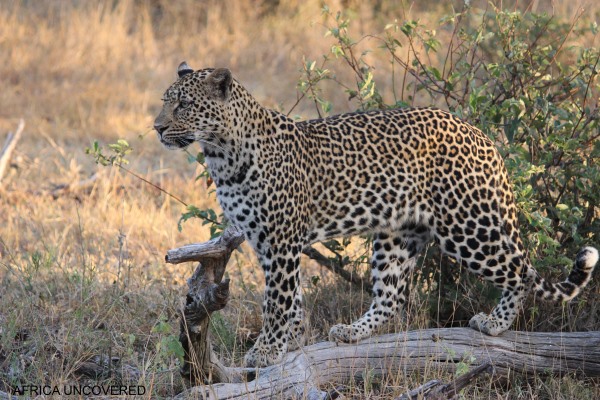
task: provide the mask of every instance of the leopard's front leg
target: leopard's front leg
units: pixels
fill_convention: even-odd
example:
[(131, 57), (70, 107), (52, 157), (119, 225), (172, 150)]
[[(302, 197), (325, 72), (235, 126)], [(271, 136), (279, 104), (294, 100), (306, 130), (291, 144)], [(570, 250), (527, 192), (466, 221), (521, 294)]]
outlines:
[(280, 246), (267, 251), (265, 257), (261, 257), (261, 263), (265, 272), (266, 285), (263, 306), (263, 325), (259, 336), (255, 344), (247, 353), (244, 360), (247, 367), (262, 367), (279, 363), (288, 349), (289, 340), (297, 341), (297, 335), (301, 336), (302, 326), (301, 320), (302, 314), (301, 305), (299, 265), (301, 246)]

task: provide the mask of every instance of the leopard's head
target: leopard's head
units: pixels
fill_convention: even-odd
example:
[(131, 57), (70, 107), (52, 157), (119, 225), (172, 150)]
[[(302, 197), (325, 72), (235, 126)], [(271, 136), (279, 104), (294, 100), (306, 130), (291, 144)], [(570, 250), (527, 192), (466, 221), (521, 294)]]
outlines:
[(163, 97), (163, 106), (162, 110), (155, 120), (154, 127), (162, 144), (170, 149), (185, 148), (194, 141), (211, 142), (227, 133), (226, 120), (226, 107), (231, 95), (233, 81), (231, 73), (228, 69), (220, 68), (194, 71), (183, 61), (178, 68), (178, 80), (169, 87)]

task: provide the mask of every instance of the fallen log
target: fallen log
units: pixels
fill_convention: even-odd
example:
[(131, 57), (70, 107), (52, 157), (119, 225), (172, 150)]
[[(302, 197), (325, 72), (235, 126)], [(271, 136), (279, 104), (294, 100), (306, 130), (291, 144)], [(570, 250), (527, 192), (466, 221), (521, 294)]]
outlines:
[(366, 372), (375, 376), (394, 374), (408, 375), (417, 371), (422, 373), (428, 370), (455, 372), (457, 364), (473, 360), (474, 364), (488, 363), (494, 367), (494, 377), (508, 376), (514, 374), (529, 376), (538, 375), (561, 375), (577, 373), (589, 377), (600, 377), (600, 332), (559, 333), (521, 332), (507, 332), (499, 337), (490, 337), (469, 328), (444, 328), (404, 332), (373, 337), (355, 344), (339, 344), (323, 342), (308, 346), (287, 355), (281, 364), (257, 370), (254, 381), (236, 384), (217, 384), (195, 387), (183, 393), (181, 398), (190, 395), (199, 395), (217, 399), (239, 399), (246, 398), (267, 399), (277, 395), (286, 398), (300, 394), (317, 394), (316, 388), (331, 382), (339, 383), (355, 378), (359, 379)]
[(81, 361), (77, 363), (73, 371), (74, 375), (79, 376), (88, 377), (97, 380), (101, 380), (112, 379), (113, 382), (124, 382), (122, 381), (134, 382), (138, 381), (143, 374), (140, 370), (133, 366), (122, 362), (121, 358), (114, 356), (107, 356), (97, 355), (85, 360)]
[(80, 181), (68, 183), (69, 184), (56, 184), (51, 186), (53, 186), (50, 192), (54, 199), (55, 199), (69, 192), (73, 193), (75, 192), (90, 191), (102, 175), (98, 173), (95, 173), (88, 178), (87, 178)]
[[(526, 376), (578, 374), (590, 377), (600, 377), (600, 332), (528, 332), (508, 331), (498, 337), (491, 337), (469, 328), (453, 328), (427, 329), (376, 336), (354, 344), (322, 342), (288, 353), (280, 364), (265, 368), (245, 369), (224, 367), (213, 352), (209, 342), (208, 325), (210, 313), (225, 306), (229, 293), (228, 281), (221, 281), (229, 255), (244, 240), (240, 231), (230, 227), (220, 239), (186, 248), (196, 251), (192, 256), (183, 247), (169, 252), (177, 255), (176, 259), (200, 260), (200, 265), (189, 282), (190, 288), (182, 321), (182, 334), (180, 338), (186, 350), (186, 362), (181, 372), (195, 386), (181, 393), (177, 398), (246, 399), (262, 399), (300, 397), (311, 399), (325, 399), (329, 395), (318, 387), (333, 383), (341, 383), (360, 378), (366, 372), (372, 376), (395, 374), (408, 375), (417, 371), (423, 373), (430, 370), (454, 372), (459, 364), (476, 366), (489, 364), (494, 370), (494, 378), (511, 376), (517, 374)], [(448, 394), (454, 391), (445, 386), (442, 392)], [(198, 251), (198, 246), (204, 246), (206, 251)], [(464, 385), (470, 381), (465, 376)]]

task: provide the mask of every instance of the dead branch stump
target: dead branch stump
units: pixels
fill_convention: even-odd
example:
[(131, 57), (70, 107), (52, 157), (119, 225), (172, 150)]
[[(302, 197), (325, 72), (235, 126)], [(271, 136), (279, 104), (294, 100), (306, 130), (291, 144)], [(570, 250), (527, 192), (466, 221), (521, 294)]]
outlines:
[(229, 279), (222, 280), (226, 266), (231, 254), (244, 240), (243, 233), (232, 226), (226, 230), (221, 237), (201, 244), (193, 245), (168, 251), (165, 261), (173, 264), (189, 261), (198, 261), (199, 263), (193, 275), (188, 281), (188, 291), (184, 308), (181, 317), (179, 339), (185, 351), (184, 363), (180, 372), (193, 385), (208, 382), (231, 382), (238, 380), (232, 370), (225, 368), (216, 356), (212, 350), (209, 334), (210, 315), (214, 312), (224, 308), (229, 298)]

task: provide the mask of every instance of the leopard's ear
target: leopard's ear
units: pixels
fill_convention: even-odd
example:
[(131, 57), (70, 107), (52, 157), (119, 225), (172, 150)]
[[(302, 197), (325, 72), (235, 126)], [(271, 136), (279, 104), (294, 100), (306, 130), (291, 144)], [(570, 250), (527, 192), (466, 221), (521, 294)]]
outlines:
[(178, 67), (178, 68), (177, 72), (179, 77), (183, 77), (185, 75), (192, 73), (193, 71), (188, 65), (186, 61), (183, 61)]
[(225, 68), (216, 68), (206, 79), (206, 81), (209, 86), (214, 97), (219, 100), (224, 101), (228, 100), (230, 96), (231, 92), (232, 83), (233, 79), (230, 70)]

